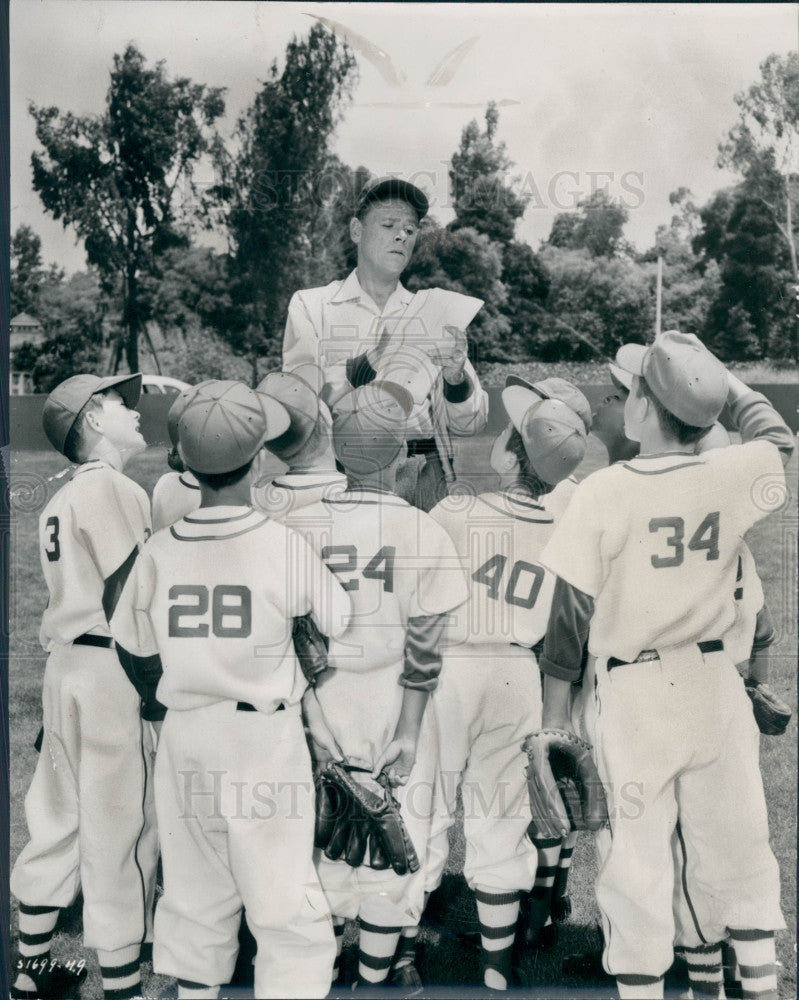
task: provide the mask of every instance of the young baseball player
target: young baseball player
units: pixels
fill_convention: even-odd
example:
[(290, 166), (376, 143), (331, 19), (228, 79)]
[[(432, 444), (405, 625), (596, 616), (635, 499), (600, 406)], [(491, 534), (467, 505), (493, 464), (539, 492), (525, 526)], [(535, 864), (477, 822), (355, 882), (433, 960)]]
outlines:
[(128, 461), (146, 448), (135, 409), (141, 390), (140, 374), (103, 378), (88, 374), (70, 377), (51, 392), (44, 406), (43, 426), (51, 445), (79, 467), (45, 507), (39, 522), (40, 557), (49, 596), (39, 635), (48, 655), (43, 684), (43, 743), (25, 806), (30, 839), (11, 872), (11, 890), (19, 901), (19, 952), (10, 994), (17, 998), (73, 996), (86, 973), (82, 967), (64, 966), (50, 959), (51, 940), (60, 909), (73, 903), (82, 888), (84, 944), (97, 950), (105, 997), (120, 999), (140, 995), (140, 949), (147, 935), (157, 853), (150, 774), (150, 730), (140, 716), (140, 698), (121, 667), (108, 624), (119, 590), (150, 530), (149, 500), (143, 490), (121, 472)]
[(202, 503), (196, 511), (154, 536), (140, 555), (121, 597), (112, 625), (120, 643), (139, 658), (160, 657), (157, 699), (168, 709), (161, 733), (156, 768), (156, 805), (160, 821), (164, 887), (155, 920), (154, 970), (177, 977), (179, 997), (215, 997), (234, 969), (242, 904), (256, 942), (255, 993), (258, 997), (322, 997), (328, 992), (335, 950), (329, 911), (313, 867), (313, 785), (300, 705), (318, 742), (329, 746), (327, 736), (314, 727), (321, 714), (292, 649), (292, 619), (311, 613), (324, 634), (340, 635), (349, 620), (349, 598), (302, 538), (249, 506), (253, 460), (265, 441), (285, 433), (290, 417), (279, 403), (236, 382), (208, 382), (191, 397), (178, 420), (181, 454), (200, 484)]
[[(492, 468), (501, 475), (500, 489), (477, 496), (445, 498), (430, 514), (448, 531), (470, 583), (470, 600), (456, 611), (446, 639), (441, 679), (433, 701), (438, 723), (443, 782), (454, 823), (457, 786), (462, 783), (466, 848), (464, 875), (476, 898), (481, 930), (484, 984), (493, 989), (506, 989), (511, 981), (512, 956), (521, 896), (532, 889), (540, 853), (527, 834), (531, 818), (521, 745), (526, 734), (541, 728), (541, 698), (538, 665), (532, 648), (544, 637), (555, 579), (538, 564), (538, 558), (577, 483), (569, 478), (584, 457), (587, 441), (586, 419), (590, 420), (590, 406), (580, 391), (559, 378), (533, 384), (511, 377), (501, 396), (509, 419), (508, 428), (496, 440), (491, 457)], [(440, 878), (448, 851), (447, 831), (441, 831), (439, 845), (431, 845)]]
[(599, 471), (582, 482), (540, 560), (558, 576), (544, 652), (544, 727), (570, 731), (571, 686), (581, 669), (575, 652), (590, 627), (589, 652), (596, 657), (595, 757), (609, 799), (610, 829), (597, 838), (601, 861), (596, 891), (605, 935), (604, 966), (616, 979), (621, 997), (662, 997), (664, 974), (672, 962), (674, 939), (672, 835), (680, 837), (685, 864), (683, 881), (693, 925), (711, 964), (720, 964), (720, 942), (729, 935), (736, 946), (746, 995), (776, 999), (773, 932), (784, 926), (779, 904), (779, 872), (768, 842), (768, 824), (758, 761), (758, 731), (744, 686), (722, 638), (735, 620), (734, 582), (740, 537), (777, 505), (784, 478), (781, 453), (769, 439), (780, 418), (764, 421), (755, 441), (695, 456), (696, 441), (714, 423), (728, 397), (733, 419), (745, 425), (753, 395), (693, 337), (668, 330), (649, 347), (626, 345), (616, 361), (635, 378), (625, 406), (625, 435), (640, 443), (640, 456)]
[(303, 378), (295, 373), (271, 371), (259, 385), (259, 390), (278, 400), (288, 411), (291, 422), (288, 430), (280, 437), (267, 443), (266, 449), (288, 466), (288, 471), (265, 485), (255, 486), (252, 493), (252, 505), (273, 517), (280, 519), (324, 498), (337, 496), (346, 489), (346, 476), (337, 470), (332, 442), (332, 419), (329, 409), (319, 398), (313, 387)]
[(437, 745), (433, 713), (425, 710), (431, 689), (435, 688), (441, 664), (439, 646), (448, 613), (467, 598), (466, 584), (449, 536), (430, 517), (399, 498), (393, 491), (397, 466), (404, 451), (405, 424), (412, 402), (401, 388), (377, 382), (346, 395), (334, 412), (333, 435), (335, 455), (347, 473), (348, 490), (337, 496), (327, 496), (285, 520), (304, 534), (348, 590), (353, 602), (353, 622), (345, 635), (330, 643), (330, 670), (316, 690), (329, 726), (349, 765), (386, 777), (395, 790), (406, 827), (422, 863), (418, 872), (405, 875), (318, 857), (317, 870), (336, 921), (341, 926), (346, 918), (359, 920), (359, 982), (371, 984), (384, 982), (392, 962), (402, 925), (417, 922), (423, 908), (425, 883), (424, 851), (429, 837), (434, 805), (432, 792), (437, 772)]
[(157, 531), (174, 523), (198, 508), (201, 500), (199, 483), (191, 472), (186, 469), (178, 451), (178, 420), (187, 402), (195, 392), (196, 387), (189, 387), (178, 395), (170, 408), (167, 418), (167, 428), (171, 446), (167, 456), (167, 461), (172, 471), (161, 476), (154, 486), (152, 497), (153, 530)]
[(322, 287), (297, 291), (289, 304), (283, 344), (283, 369), (294, 372), (316, 364), (321, 370), (317, 390), (331, 407), (353, 388), (378, 379), (401, 382), (412, 392), (414, 404), (406, 426), (408, 448), (398, 471), (398, 492), (427, 511), (446, 493), (446, 483), (453, 480), (454, 437), (477, 435), (486, 423), (488, 399), (468, 358), (466, 328), (483, 304), (481, 300), (439, 288), (412, 293), (402, 286), (400, 276), (411, 260), (421, 222), (430, 207), (423, 190), (399, 178), (383, 177), (368, 183), (361, 193), (348, 229), (357, 249), (357, 265), (347, 278)]

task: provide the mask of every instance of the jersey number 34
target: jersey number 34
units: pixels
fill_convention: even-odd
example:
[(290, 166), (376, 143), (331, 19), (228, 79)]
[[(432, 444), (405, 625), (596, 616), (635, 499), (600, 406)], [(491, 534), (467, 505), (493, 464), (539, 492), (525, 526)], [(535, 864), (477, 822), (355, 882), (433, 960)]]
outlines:
[[(651, 565), (656, 568), (665, 568), (678, 566), (683, 563), (685, 555), (684, 537), (685, 533), (685, 523), (682, 517), (660, 517), (649, 520), (649, 533), (657, 533), (665, 529), (672, 533), (664, 538), (664, 543), (674, 551), (670, 555), (651, 554)], [(719, 559), (719, 523), (720, 513), (716, 511), (706, 515), (693, 534), (687, 544), (688, 551), (706, 551), (706, 560), (711, 561)]]

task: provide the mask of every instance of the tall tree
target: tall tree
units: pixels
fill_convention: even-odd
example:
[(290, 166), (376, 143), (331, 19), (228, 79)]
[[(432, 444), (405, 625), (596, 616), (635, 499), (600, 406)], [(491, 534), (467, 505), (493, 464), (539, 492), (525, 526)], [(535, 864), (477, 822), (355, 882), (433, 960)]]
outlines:
[(456, 218), (450, 228), (471, 227), (493, 240), (506, 243), (513, 239), (516, 223), (523, 215), (530, 196), (514, 190), (513, 179), (508, 173), (513, 164), (507, 154), (505, 143), (496, 140), (499, 114), (496, 104), (490, 101), (485, 114), (485, 128), (481, 130), (476, 120), (472, 120), (463, 130), (459, 149), (453, 154), (449, 175), (452, 187), (453, 206)]
[(143, 335), (159, 364), (146, 329), (147, 305), (140, 295), (142, 276), (154, 272), (161, 252), (187, 239), (189, 222), (177, 193), (181, 190), (196, 197), (191, 169), (210, 147), (214, 122), (224, 113), (223, 89), (193, 83), (189, 78), (169, 79), (163, 60), (148, 68), (143, 55), (131, 43), (121, 56), (115, 54), (104, 114), (79, 116), (51, 107), (29, 106), (43, 151), (32, 154), (33, 184), (48, 212), (74, 230), (84, 243), (89, 263), (96, 266), (106, 291), (122, 294), (121, 329), (114, 357), (114, 371), (124, 355), (131, 372), (139, 369), (139, 338)]
[(219, 182), (213, 191), (232, 244), (234, 297), (246, 313), (245, 342), (250, 354), (254, 381), (258, 378), (258, 357), (278, 354), (289, 296), (308, 281), (321, 249), (313, 240), (335, 191), (328, 186), (332, 162), (328, 146), (356, 80), (356, 62), (346, 44), (319, 23), (314, 25), (306, 39), (293, 38), (287, 48), (283, 71), (273, 62), (266, 81), (252, 104), (240, 118), (234, 131), (235, 153), (230, 157), (219, 143), (215, 152)]
[(605, 190), (599, 189), (587, 197), (580, 200), (574, 211), (556, 215), (547, 242), (549, 246), (565, 249), (585, 249), (594, 257), (612, 257), (627, 251), (628, 247), (623, 237), (623, 228), (628, 220), (628, 213), (625, 207), (611, 198)]
[(36, 305), (40, 289), (46, 276), (41, 257), (41, 239), (29, 225), (20, 225), (12, 236), (10, 248), (10, 301), (12, 317), (19, 313), (24, 312), (36, 315)]

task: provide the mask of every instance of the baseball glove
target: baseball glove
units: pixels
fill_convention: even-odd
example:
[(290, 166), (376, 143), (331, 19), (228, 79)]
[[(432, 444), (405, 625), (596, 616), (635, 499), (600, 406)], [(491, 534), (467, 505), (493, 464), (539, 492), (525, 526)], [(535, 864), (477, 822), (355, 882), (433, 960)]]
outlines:
[(547, 729), (527, 736), (521, 747), (528, 757), (526, 772), (532, 815), (532, 826), (536, 837), (547, 839), (564, 837), (570, 830), (596, 830), (603, 826), (609, 817), (604, 789), (592, 757), (590, 745), (575, 735), (561, 730)]
[(352, 867), (363, 865), (380, 870), (391, 868), (400, 876), (419, 870), (419, 860), (399, 810), (398, 803), (385, 783), (371, 778), (367, 771), (353, 766), (330, 761), (317, 772), (317, 808), (315, 834), (315, 846), (323, 851), (329, 860), (343, 860)]
[(760, 732), (767, 735), (782, 735), (791, 719), (792, 711), (784, 701), (766, 685), (750, 677), (745, 680), (746, 691), (752, 702), (753, 712)]
[(315, 685), (318, 675), (328, 667), (328, 640), (318, 628), (313, 621), (310, 614), (294, 617), (292, 636), (295, 651), (305, 678), (311, 686)]

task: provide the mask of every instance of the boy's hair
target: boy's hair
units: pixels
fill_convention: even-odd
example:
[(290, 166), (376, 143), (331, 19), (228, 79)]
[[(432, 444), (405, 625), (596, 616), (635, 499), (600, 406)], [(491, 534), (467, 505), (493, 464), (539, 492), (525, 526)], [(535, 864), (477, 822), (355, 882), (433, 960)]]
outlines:
[(68, 460), (76, 465), (84, 461), (83, 452), (85, 441), (85, 417), (89, 412), (102, 408), (105, 393), (95, 393), (82, 408), (75, 419), (64, 441), (63, 453)]
[(176, 447), (172, 447), (167, 454), (167, 462), (170, 469), (176, 472), (181, 473), (185, 472), (186, 468), (182, 460)]
[(534, 496), (539, 497), (551, 492), (554, 487), (540, 479), (529, 460), (522, 436), (514, 426), (506, 444), (506, 450), (515, 456), (521, 466), (521, 482)]
[(696, 443), (707, 430), (707, 428), (691, 426), (685, 423), (666, 409), (653, 393), (643, 377), (638, 379), (642, 395), (650, 401), (657, 415), (662, 431), (682, 444)]
[(218, 491), (224, 488), (235, 485), (242, 480), (249, 471), (253, 463), (254, 458), (238, 468), (228, 472), (222, 473), (202, 473), (194, 469), (190, 469), (200, 484), (204, 484), (214, 491)]

